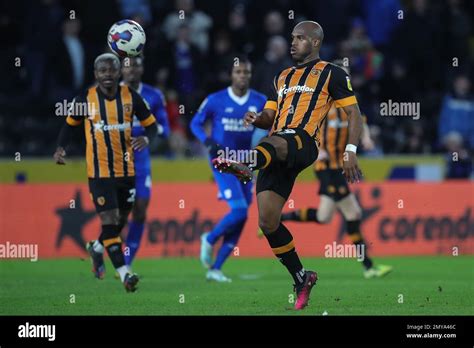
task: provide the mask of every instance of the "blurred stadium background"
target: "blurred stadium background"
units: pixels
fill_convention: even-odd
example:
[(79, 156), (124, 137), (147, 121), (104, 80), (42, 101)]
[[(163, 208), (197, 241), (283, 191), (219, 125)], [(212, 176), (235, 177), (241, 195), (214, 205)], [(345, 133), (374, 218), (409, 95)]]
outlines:
[[(55, 104), (72, 98), (78, 91), (93, 82), (92, 62), (95, 57), (106, 50), (106, 33), (113, 22), (129, 17), (141, 23), (147, 34), (144, 81), (164, 90), (172, 135), (169, 140), (160, 142), (153, 150), (153, 193), (140, 257), (198, 256), (200, 233), (210, 228), (227, 209), (225, 204), (216, 200), (217, 191), (205, 158), (205, 151), (188, 130), (190, 119), (205, 96), (229, 84), (228, 66), (237, 53), (246, 53), (253, 63), (253, 88), (267, 94), (274, 74), (292, 64), (289, 55), (289, 40), (292, 27), (302, 19), (316, 20), (324, 27), (325, 35), (321, 56), (324, 60), (348, 58), (354, 87), (362, 111), (366, 115), (375, 149), (363, 152), (360, 161), (366, 182), (351, 186), (360, 199), (364, 212), (362, 230), (374, 256), (474, 254), (474, 194), (472, 157), (474, 148), (474, 2), (455, 0), (353, 0), (257, 0), (196, 1), (188, 0), (103, 0), (97, 1), (18, 0), (0, 2), (0, 27), (2, 35), (0, 106), (0, 242), (39, 244), (39, 258), (85, 257), (84, 242), (95, 237), (100, 227), (87, 191), (85, 164), (80, 137), (69, 150), (68, 166), (57, 167), (52, 160), (58, 132), (65, 119), (55, 116)], [(291, 226), (301, 254), (306, 257), (324, 256), (324, 245), (344, 239), (343, 219), (338, 217), (328, 226), (296, 225)], [(257, 221), (255, 204), (241, 239), (239, 257), (272, 257), (266, 242), (256, 238)], [(317, 185), (310, 167), (300, 176), (287, 208), (318, 204)], [(386, 117), (380, 115), (381, 103), (389, 102), (414, 102), (420, 104), (420, 117)], [(179, 19), (178, 10), (185, 10), (185, 20)]]

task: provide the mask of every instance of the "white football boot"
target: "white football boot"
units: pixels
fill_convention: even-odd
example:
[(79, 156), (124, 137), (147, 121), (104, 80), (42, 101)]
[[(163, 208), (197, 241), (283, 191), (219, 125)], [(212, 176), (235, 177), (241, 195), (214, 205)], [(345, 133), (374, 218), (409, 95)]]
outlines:
[(228, 283), (232, 282), (232, 280), (224, 275), (222, 271), (214, 269), (215, 270), (209, 270), (206, 275), (206, 279), (209, 281), (214, 281), (224, 283)]

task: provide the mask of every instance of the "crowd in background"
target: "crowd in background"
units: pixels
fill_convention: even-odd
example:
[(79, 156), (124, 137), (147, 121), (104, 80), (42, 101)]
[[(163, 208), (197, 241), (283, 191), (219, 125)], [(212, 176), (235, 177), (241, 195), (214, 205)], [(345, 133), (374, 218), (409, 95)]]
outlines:
[[(154, 151), (169, 157), (196, 156), (200, 149), (189, 131), (189, 122), (205, 95), (229, 85), (229, 67), (236, 54), (247, 54), (253, 63), (252, 88), (268, 95), (273, 76), (293, 63), (289, 54), (292, 27), (301, 20), (314, 20), (322, 24), (325, 35), (320, 57), (325, 60), (344, 59), (350, 66), (352, 83), (362, 111), (366, 115), (376, 147), (366, 155), (442, 153), (455, 149), (466, 156), (474, 149), (474, 103), (472, 82), (474, 78), (474, 2), (457, 0), (434, 1), (420, 0), (228, 0), (224, 1), (202, 0), (86, 0), (17, 0), (0, 4), (0, 28), (3, 33), (1, 62), (3, 82), (0, 86), (0, 156), (9, 156), (18, 151), (26, 155), (51, 155), (54, 149), (57, 132), (63, 121), (54, 116), (54, 103), (72, 99), (78, 91), (93, 83), (93, 59), (107, 49), (106, 36), (111, 23), (127, 17), (141, 23), (147, 34), (144, 81), (160, 89), (165, 93), (172, 136)], [(380, 116), (380, 103), (389, 102), (420, 102), (420, 118)]]

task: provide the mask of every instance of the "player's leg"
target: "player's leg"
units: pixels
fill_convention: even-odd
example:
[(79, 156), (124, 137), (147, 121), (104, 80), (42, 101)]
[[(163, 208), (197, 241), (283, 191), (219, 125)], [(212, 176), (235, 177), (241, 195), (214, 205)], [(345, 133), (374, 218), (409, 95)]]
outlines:
[(129, 269), (125, 265), (124, 255), (122, 249), (122, 241), (120, 237), (120, 217), (119, 208), (114, 209), (105, 211), (99, 213), (102, 225), (102, 232), (98, 240), (103, 246), (107, 252), (114, 267), (119, 274), (122, 281), (123, 281)]
[[(135, 181), (135, 177), (128, 177), (117, 179), (118, 183), (117, 197), (119, 210), (118, 229), (118, 237), (120, 240), (120, 234), (122, 230), (127, 223), (129, 215), (134, 205), (136, 194)], [(120, 248), (118, 252), (121, 254), (120, 261), (114, 266), (119, 274), (127, 292), (135, 292), (137, 289), (137, 284), (139, 280), (138, 275), (131, 272), (130, 267), (125, 262), (125, 256), (122, 250), (122, 246), (120, 242)]]
[(257, 198), (259, 214), (259, 226), (267, 239), (274, 253), (285, 266), (295, 282), (295, 289), (297, 296), (295, 308), (302, 309), (308, 304), (310, 292), (317, 280), (317, 273), (310, 271), (305, 271), (297, 254), (290, 231), (281, 223), (281, 211), (293, 188), (295, 180), (299, 173), (313, 163), (317, 157), (317, 150), (314, 140), (304, 130), (296, 129), (290, 129), (278, 133), (274, 136), (281, 138), (286, 144), (285, 159), (276, 160), (260, 170), (257, 179)]
[(321, 170), (315, 171), (315, 174), (319, 180), (320, 184), (318, 193), (320, 197), (320, 203), (318, 208), (304, 208), (282, 214), (282, 221), (316, 222), (317, 223), (324, 224), (328, 223), (332, 220), (333, 214), (336, 209), (334, 194), (334, 188), (330, 181), (332, 177), (330, 171), (326, 169), (327, 170)]
[(223, 273), (221, 269), (223, 265), (226, 260), (230, 255), (235, 248), (237, 244), (246, 221), (244, 221), (234, 226), (234, 229), (225, 234), (223, 238), (222, 244), (217, 253), (216, 260), (212, 266), (208, 271), (206, 275), (206, 280), (213, 280), (219, 282), (231, 282), (232, 280)]
[(128, 249), (128, 253), (125, 254), (126, 264), (130, 266), (132, 263), (139, 248), (145, 227), (146, 215), (147, 209), (149, 205), (149, 199), (143, 198), (137, 198), (132, 211), (132, 218), (128, 225), (128, 232), (126, 242), (126, 246)]
[(259, 225), (275, 255), (287, 269), (294, 281), (294, 285), (297, 295), (297, 300), (295, 306), (296, 309), (301, 309), (305, 307), (309, 300), (309, 293), (317, 278), (316, 272), (306, 271), (303, 266), (296, 251), (292, 235), (288, 229), (281, 223), (280, 218), (281, 211), (287, 199), (274, 192), (269, 190), (257, 193), (257, 201), (259, 213)]
[(320, 203), (318, 208), (314, 208), (308, 207), (293, 211), (282, 214), (282, 221), (314, 222), (321, 224), (327, 224), (331, 222), (333, 216), (336, 209), (336, 204), (332, 198), (328, 196), (324, 195), (320, 195)]
[(144, 175), (140, 174), (136, 176), (135, 182), (136, 186), (136, 197), (132, 212), (132, 218), (128, 225), (128, 232), (126, 242), (127, 251), (125, 254), (126, 264), (130, 266), (138, 250), (145, 227), (146, 214), (149, 204), (151, 193), (151, 176), (149, 172)]
[(104, 236), (114, 235), (115, 227), (118, 223), (118, 210), (116, 198), (115, 185), (111, 179), (91, 178), (89, 180), (89, 189), (91, 197), (101, 221), (101, 230), (99, 238), (97, 240), (93, 240), (87, 243), (86, 248), (91, 258), (93, 268), (92, 270), (96, 278), (103, 279), (105, 275), (105, 266), (103, 256), (105, 249), (103, 242)]
[(240, 180), (245, 183), (251, 181), (253, 177), (252, 172), (256, 170), (266, 168), (272, 163), (279, 161), (285, 161), (288, 154), (288, 145), (284, 138), (277, 136), (268, 136), (270, 137), (263, 138), (259, 144), (253, 150), (255, 155), (254, 160), (250, 163), (242, 163), (220, 158), (213, 159), (213, 163), (216, 169), (223, 173), (227, 173), (235, 175)]
[[(231, 280), (222, 273), (221, 269), (225, 261), (230, 255), (237, 245), (239, 239), (246, 222), (247, 218), (243, 219), (225, 234), (224, 235), (222, 244), (217, 254), (216, 259), (207, 276), (213, 278), (218, 281), (225, 282), (230, 282)], [(231, 177), (237, 182), (238, 186), (234, 188), (233, 195), (235, 199), (228, 202), (230, 206), (236, 203), (243, 206), (245, 202), (247, 210), (252, 200), (252, 182), (245, 184), (238, 182), (237, 178)]]
[[(247, 220), (247, 211), (248, 205), (244, 195), (243, 195), (240, 182), (235, 177), (214, 172), (214, 176), (220, 192), (221, 197), (226, 200), (230, 208), (230, 210), (217, 224), (210, 233), (203, 234), (201, 238), (201, 254), (200, 258), (204, 267), (209, 268), (213, 268), (212, 255), (213, 247), (221, 237), (223, 237), (227, 234), (232, 234), (237, 231), (239, 226)], [(223, 263), (228, 255), (224, 257), (226, 253), (222, 249), (221, 257), (224, 258), (219, 260), (219, 263)], [(224, 244), (221, 248), (228, 249)]]
[(344, 218), (347, 226), (347, 232), (354, 245), (364, 249), (364, 258), (361, 260), (365, 270), (363, 275), (367, 278), (380, 277), (385, 275), (392, 271), (392, 267), (390, 266), (382, 265), (374, 266), (372, 259), (368, 256), (367, 249), (367, 245), (360, 230), (360, 227), (362, 215), (362, 210), (354, 194), (351, 193), (336, 203)]

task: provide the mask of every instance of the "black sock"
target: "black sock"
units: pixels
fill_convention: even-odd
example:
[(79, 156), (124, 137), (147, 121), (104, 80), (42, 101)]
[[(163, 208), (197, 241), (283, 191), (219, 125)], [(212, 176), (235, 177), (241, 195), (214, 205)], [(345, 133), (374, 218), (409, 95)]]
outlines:
[(295, 250), (292, 235), (284, 225), (280, 223), (279, 227), (273, 232), (268, 234), (264, 232), (267, 239), (274, 253), (285, 266), (293, 278), (296, 285), (301, 285), (305, 279), (305, 271)]
[(125, 265), (125, 260), (124, 255), (122, 249), (122, 241), (119, 235), (120, 231), (118, 225), (102, 225), (102, 231), (101, 235), (98, 240), (103, 244), (107, 251), (113, 265), (115, 269)]
[(320, 223), (320, 222), (317, 217), (317, 209), (311, 208), (301, 208), (303, 209), (292, 211), (293, 212), (283, 213), (281, 216), (281, 221), (290, 221), (309, 222), (313, 222)]
[(253, 170), (255, 170), (265, 168), (274, 160), (276, 159), (276, 151), (274, 147), (270, 143), (264, 142), (258, 145), (254, 150), (257, 154), (256, 163), (252, 163), (248, 166)]
[(360, 232), (360, 224), (361, 220), (356, 220), (352, 221), (347, 221), (347, 231), (354, 245), (358, 246), (360, 245), (363, 249), (364, 247), (364, 258), (362, 261), (364, 268), (367, 269), (372, 268), (373, 264), (372, 260), (368, 257), (366, 244)]

